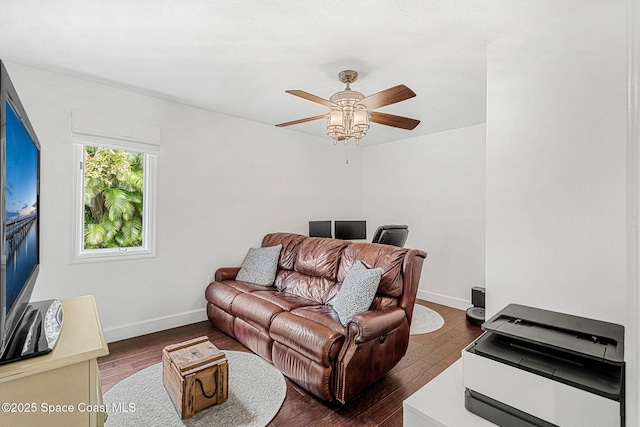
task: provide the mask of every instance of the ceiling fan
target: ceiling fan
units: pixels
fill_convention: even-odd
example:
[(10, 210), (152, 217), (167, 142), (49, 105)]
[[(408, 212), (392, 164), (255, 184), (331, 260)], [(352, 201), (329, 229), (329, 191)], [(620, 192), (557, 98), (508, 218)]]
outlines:
[(405, 85), (398, 85), (365, 97), (362, 93), (351, 90), (350, 84), (357, 80), (358, 72), (351, 70), (345, 70), (339, 73), (339, 80), (347, 85), (344, 90), (333, 94), (328, 100), (301, 90), (287, 90), (286, 92), (304, 99), (321, 104), (330, 108), (329, 113), (278, 124), (275, 126), (284, 127), (320, 119), (327, 117), (327, 135), (333, 138), (335, 145), (340, 139), (347, 143), (352, 137), (358, 145), (360, 140), (365, 136), (371, 122), (403, 129), (412, 130), (419, 124), (419, 120), (396, 115), (372, 111), (377, 108), (400, 102), (416, 96), (414, 92)]

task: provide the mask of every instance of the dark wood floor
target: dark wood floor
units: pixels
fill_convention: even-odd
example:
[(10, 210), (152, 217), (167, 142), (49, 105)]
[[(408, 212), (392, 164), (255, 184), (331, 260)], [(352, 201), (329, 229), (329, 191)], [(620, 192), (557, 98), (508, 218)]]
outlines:
[[(431, 333), (411, 336), (407, 354), (384, 378), (371, 387), (367, 391), (344, 406), (322, 402), (313, 397), (287, 379), (287, 394), (284, 404), (269, 426), (275, 427), (308, 425), (313, 426), (402, 426), (402, 402), (459, 358), (464, 347), (482, 333), (481, 328), (467, 323), (463, 311), (429, 302), (418, 302), (439, 312), (445, 320), (445, 325), (437, 331)], [(206, 334), (218, 348), (239, 351), (249, 351), (246, 347), (216, 329), (208, 321), (190, 325), (109, 344), (110, 355), (98, 359), (103, 392), (107, 391), (118, 382), (136, 372), (161, 361), (161, 349), (168, 345)]]

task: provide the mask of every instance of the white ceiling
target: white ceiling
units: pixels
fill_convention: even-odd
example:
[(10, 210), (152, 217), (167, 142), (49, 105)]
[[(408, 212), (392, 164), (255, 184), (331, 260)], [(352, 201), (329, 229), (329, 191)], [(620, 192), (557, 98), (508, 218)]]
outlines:
[[(597, 0), (423, 0), (385, 1), (381, 0), (321, 1), (279, 0), (0, 0), (0, 59), (74, 76), (262, 123), (273, 124), (325, 113), (326, 107), (286, 94), (286, 89), (300, 89), (325, 98), (345, 87), (336, 77), (342, 69), (355, 69), (361, 75), (351, 88), (368, 95), (401, 83), (417, 92), (417, 97), (378, 110), (423, 121), (413, 132), (374, 124), (362, 143), (374, 144), (477, 124), (485, 121), (486, 85), (486, 46), (490, 43), (531, 28)], [(286, 128), (282, 132), (296, 131), (325, 136), (324, 121), (319, 120)]]

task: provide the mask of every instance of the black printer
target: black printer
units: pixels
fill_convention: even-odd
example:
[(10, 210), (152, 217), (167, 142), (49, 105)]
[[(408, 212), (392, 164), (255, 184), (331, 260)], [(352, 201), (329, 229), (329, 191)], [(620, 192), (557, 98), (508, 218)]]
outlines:
[(559, 426), (564, 427), (587, 427), (624, 426), (624, 327), (616, 324), (520, 305), (511, 304), (482, 325), (486, 332), (463, 351), (463, 380), (465, 388), (465, 408), (503, 427)]

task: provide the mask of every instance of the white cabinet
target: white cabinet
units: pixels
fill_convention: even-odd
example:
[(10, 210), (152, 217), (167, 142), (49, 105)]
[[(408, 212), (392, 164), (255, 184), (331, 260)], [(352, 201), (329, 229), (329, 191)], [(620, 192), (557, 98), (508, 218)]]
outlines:
[(38, 426), (57, 427), (80, 426), (101, 427), (104, 423), (104, 413), (99, 410), (103, 402), (97, 363), (97, 358), (108, 354), (108, 348), (104, 338), (93, 296), (83, 296), (62, 301), (64, 319), (60, 337), (53, 351), (49, 354), (0, 366), (0, 424), (4, 427), (23, 427)]
[(462, 378), (462, 361), (458, 360), (448, 368), (408, 398), (403, 403), (403, 427), (496, 427), (494, 424), (468, 411), (464, 406), (464, 388)]

